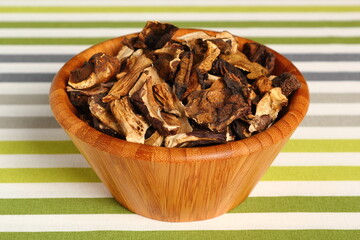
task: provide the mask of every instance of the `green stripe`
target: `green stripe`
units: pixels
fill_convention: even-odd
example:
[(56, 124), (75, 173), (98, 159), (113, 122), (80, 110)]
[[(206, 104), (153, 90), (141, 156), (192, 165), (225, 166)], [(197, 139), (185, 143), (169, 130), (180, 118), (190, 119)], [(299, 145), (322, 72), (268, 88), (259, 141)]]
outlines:
[(215, 230), (205, 231), (196, 230), (192, 231), (97, 231), (75, 232), (5, 232), (0, 234), (0, 240), (7, 240), (12, 239), (16, 240), (20, 239), (33, 240), (61, 240), (68, 239), (66, 240), (110, 239), (132, 240), (137, 239), (151, 240), (166, 239), (170, 239), (174, 240), (179, 239), (210, 240), (218, 239), (231, 240), (235, 239), (248, 240), (277, 240), (281, 239), (304, 240), (310, 240), (314, 239), (319, 240), (360, 239), (360, 230), (226, 230)]
[[(333, 43), (350, 44), (356, 44), (360, 43), (360, 37), (250, 37), (252, 36), (246, 38), (265, 44), (329, 44)], [(106, 40), (110, 38), (102, 37), (98, 38), (0, 38), (0, 45), (52, 45), (57, 44), (68, 45), (91, 44), (95, 44)]]
[[(321, 27), (360, 27), (360, 21), (265, 21), (208, 21), (172, 21), (171, 23), (179, 27), (184, 28), (190, 28), (195, 27), (204, 28), (208, 27), (228, 28), (239, 27), (243, 28), (258, 27), (267, 27), (271, 28), (278, 27), (304, 27), (308, 28)], [(135, 22), (130, 22), (0, 22), (0, 28), (141, 28), (145, 26), (145, 22)]]
[(48, 182), (100, 182), (99, 179), (91, 168), (4, 168), (0, 170), (0, 183), (25, 183)]
[[(0, 199), (0, 215), (51, 214), (131, 214), (131, 212), (119, 204), (112, 198), (50, 198), (46, 199)], [(228, 213), (246, 213), (269, 212), (360, 212), (360, 197), (251, 197)]]
[(343, 181), (360, 180), (360, 167), (350, 166), (320, 166), (322, 167), (314, 166), (303, 166), (299, 167), (272, 167), (269, 169), (261, 180), (264, 181)]
[(79, 152), (71, 141), (0, 141), (0, 154), (70, 154), (79, 153)]
[(36, 7), (32, 6), (12, 7), (4, 7), (0, 8), (0, 12), (7, 13), (107, 13), (112, 12), (127, 13), (132, 12), (136, 13), (147, 12), (215, 12), (356, 12), (360, 11), (360, 5), (354, 6), (120, 6), (122, 7), (116, 6), (107, 7), (109, 6), (83, 7)]
[(282, 150), (282, 152), (360, 152), (360, 139), (295, 139), (289, 141)]
[[(76, 148), (71, 141), (0, 141), (0, 154), (69, 154), (80, 153)], [(287, 141), (288, 142), (283, 149), (282, 152), (360, 152), (360, 139), (329, 140), (323, 139), (314, 139), (310, 140), (302, 139), (295, 139)]]
[[(100, 181), (91, 168), (4, 168), (0, 170), (0, 183), (49, 182), (98, 182)], [(265, 175), (260, 181), (337, 181), (335, 180), (342, 181), (360, 180), (360, 167), (354, 166), (328, 166), (316, 167), (303, 166), (299, 167), (272, 167), (267, 171)]]

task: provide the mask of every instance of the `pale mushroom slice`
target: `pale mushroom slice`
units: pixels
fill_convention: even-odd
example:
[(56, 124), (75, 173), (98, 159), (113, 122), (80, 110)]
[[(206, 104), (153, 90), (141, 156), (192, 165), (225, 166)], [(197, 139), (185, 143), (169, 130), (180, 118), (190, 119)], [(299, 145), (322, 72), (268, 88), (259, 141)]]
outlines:
[[(287, 97), (282, 93), (280, 87), (275, 87), (265, 94), (257, 104), (255, 116), (253, 120), (249, 121), (250, 125), (249, 127), (249, 131), (252, 132), (263, 130), (267, 128), (277, 117), (279, 112), (283, 106), (287, 105), (288, 101)], [(267, 124), (264, 128), (263, 126)]]
[(132, 105), (128, 96), (119, 99), (117, 99), (111, 102), (110, 101), (110, 105), (111, 111), (116, 119), (121, 132), (125, 137), (127, 141), (131, 142), (140, 143), (144, 143), (146, 130), (150, 127), (145, 120), (141, 115), (135, 113)]
[(71, 72), (69, 77), (68, 84), (72, 87), (76, 89), (87, 89), (92, 87), (98, 84), (107, 82), (116, 75), (115, 74), (119, 72), (120, 68), (120, 64), (119, 60), (115, 57), (110, 56), (104, 53), (97, 53), (92, 56), (89, 61), (85, 63), (82, 67), (75, 70)]
[(203, 58), (203, 59), (197, 68), (198, 68), (203, 75), (205, 73), (212, 69), (212, 64), (216, 58), (220, 55), (220, 50), (214, 43), (210, 41), (206, 41), (207, 45), (207, 49), (204, 57)]
[(173, 114), (176, 116), (180, 117), (181, 113), (178, 106), (179, 106), (178, 100), (172, 93), (170, 87), (167, 83), (163, 82), (164, 83), (157, 84), (153, 86), (153, 89), (155, 97), (158, 101), (162, 107), (165, 112)]
[(127, 58), (131, 56), (134, 52), (134, 50), (125, 45), (119, 50), (119, 51), (117, 55), (118, 56), (116, 56), (120, 63), (124, 61)]
[(209, 35), (202, 31), (198, 31), (190, 33), (177, 37), (177, 41), (178, 40), (181, 42), (185, 43), (191, 50), (195, 48), (197, 38), (198, 39), (206, 40), (208, 39), (212, 39), (213, 37)]
[(151, 77), (149, 77), (144, 84), (138, 91), (133, 94), (131, 98), (135, 104), (141, 112), (148, 120), (152, 125), (161, 135), (165, 136), (178, 133), (177, 132), (180, 127), (178, 124), (174, 125), (167, 122), (163, 117), (161, 113), (161, 108), (160, 104), (156, 101), (153, 90), (153, 82)]
[(143, 54), (139, 56), (134, 56), (134, 53), (130, 58), (128, 63), (130, 66), (126, 68), (128, 68), (126, 73), (117, 76), (118, 81), (117, 81), (109, 92), (107, 96), (106, 96), (101, 100), (104, 102), (109, 102), (113, 100), (118, 99), (123, 96), (128, 95), (129, 91), (133, 87), (143, 70), (148, 67), (152, 64), (152, 61)]
[(269, 74), (268, 70), (262, 66), (258, 63), (254, 62), (251, 62), (246, 56), (246, 55), (239, 51), (235, 52), (237, 53), (226, 55), (222, 55), (219, 57), (238, 68), (250, 73), (247, 74), (247, 78), (252, 79), (257, 79), (262, 76), (265, 75), (265, 76)]
[(165, 147), (173, 148), (176, 147), (192, 147), (217, 144), (225, 143), (226, 141), (226, 135), (221, 133), (212, 132), (206, 131), (196, 131), (198, 132), (181, 133), (173, 135), (167, 136), (165, 139), (164, 143)]
[(149, 138), (145, 139), (145, 143), (146, 145), (157, 146), (161, 146), (164, 140), (164, 136), (163, 136), (157, 131), (155, 131)]
[(92, 115), (98, 119), (106, 126), (119, 133), (121, 132), (116, 120), (112, 114), (107, 110), (103, 104), (102, 105), (101, 98), (98, 96), (91, 96), (88, 101), (89, 107), (89, 109)]

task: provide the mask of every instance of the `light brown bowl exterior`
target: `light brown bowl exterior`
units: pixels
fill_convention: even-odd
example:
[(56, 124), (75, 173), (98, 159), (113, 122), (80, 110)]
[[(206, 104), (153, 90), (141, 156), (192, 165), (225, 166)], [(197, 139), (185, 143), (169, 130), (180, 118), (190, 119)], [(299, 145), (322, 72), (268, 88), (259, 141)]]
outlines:
[[(140, 215), (157, 220), (175, 222), (194, 221), (212, 218), (224, 214), (244, 201), (271, 164), (282, 148), (303, 119), (309, 106), (309, 94), (308, 87), (304, 78), (295, 66), (283, 56), (270, 49), (277, 57), (274, 73), (291, 72), (301, 81), (302, 86), (290, 99), (287, 113), (277, 122), (265, 131), (246, 139), (215, 146), (191, 148), (174, 148), (156, 147), (129, 142), (111, 137), (92, 128), (76, 116), (77, 112), (69, 100), (65, 89), (70, 71), (79, 67), (94, 54), (98, 52), (104, 52), (113, 56), (118, 52), (123, 36), (100, 43), (80, 53), (67, 62), (54, 77), (50, 91), (50, 105), (56, 119), (105, 185), (120, 204), (132, 211)], [(198, 30), (188, 29), (180, 29), (175, 36), (179, 36)], [(240, 47), (251, 40), (236, 37)], [(204, 31), (210, 34), (216, 33), (211, 31)]]

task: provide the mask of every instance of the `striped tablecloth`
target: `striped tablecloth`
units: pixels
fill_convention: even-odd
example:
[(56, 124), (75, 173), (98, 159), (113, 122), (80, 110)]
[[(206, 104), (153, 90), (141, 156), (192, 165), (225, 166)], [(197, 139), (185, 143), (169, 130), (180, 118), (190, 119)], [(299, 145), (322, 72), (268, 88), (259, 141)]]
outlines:
[[(0, 0), (0, 239), (227, 239), (360, 239), (360, 18), (360, 0), (253, 1), (217, 0), (196, 1), (136, 0), (123, 2), (108, 0), (99, 1), (91, 0), (34, 1)], [(154, 19), (171, 22), (180, 27), (202, 28), (228, 31), (264, 43), (291, 59), (307, 78), (311, 93), (311, 104), (307, 117), (248, 199), (242, 204), (223, 216), (206, 221), (187, 223), (168, 223), (151, 220), (134, 214), (117, 204), (53, 118), (48, 105), (48, 91), (53, 75), (69, 58), (91, 45), (106, 39), (140, 30), (146, 21)]]

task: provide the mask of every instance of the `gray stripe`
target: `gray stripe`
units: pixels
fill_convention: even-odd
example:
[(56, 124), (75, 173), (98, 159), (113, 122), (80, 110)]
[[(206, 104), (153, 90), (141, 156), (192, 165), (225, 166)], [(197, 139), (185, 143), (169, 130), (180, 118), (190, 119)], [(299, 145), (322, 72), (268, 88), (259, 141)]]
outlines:
[(310, 97), (312, 103), (359, 103), (360, 101), (360, 94), (340, 94), (342, 93), (336, 94), (329, 94), (317, 93), (315, 94), (311, 94)]
[(1, 54), (0, 57), (0, 62), (65, 62), (69, 60), (73, 55), (17, 55), (5, 54)]
[(12, 74), (8, 73), (2, 73), (4, 74), (0, 74), (0, 82), (51, 82), (55, 74), (53, 73), (16, 73)]
[(59, 124), (56, 121), (53, 117), (0, 117), (0, 128), (60, 128)]
[[(0, 117), (0, 128), (58, 128), (60, 127), (56, 121), (53, 117)], [(307, 116), (301, 124), (302, 127), (345, 127), (360, 126), (360, 116)]]
[(360, 116), (306, 116), (304, 120), (301, 124), (301, 126), (306, 127), (345, 127), (360, 126)]
[[(0, 54), (0, 62), (65, 62), (75, 55), (48, 54), (36, 55), (28, 54), (24, 55), (18, 54)], [(284, 54), (287, 58), (293, 61), (360, 61), (360, 54)]]
[[(332, 73), (310, 72), (303, 72), (305, 78), (309, 81), (360, 81), (360, 72), (338, 72)], [(0, 82), (51, 82), (55, 74), (51, 73), (2, 73), (0, 76)]]
[[(309, 81), (355, 81), (359, 81), (360, 79), (360, 72), (338, 72), (330, 73), (324, 72), (326, 73), (314, 72), (302, 72), (305, 78)], [(359, 69), (355, 69), (353, 70), (357, 70)]]
[[(47, 94), (41, 94), (35, 95), (28, 94), (30, 95), (0, 95), (0, 105), (23, 104), (21, 105), (34, 104), (47, 104), (49, 103)], [(360, 103), (360, 94), (340, 94), (313, 93), (310, 97), (312, 103)]]
[(292, 61), (360, 61), (360, 54), (285, 54), (286, 57)]
[(28, 94), (30, 95), (0, 95), (0, 105), (22, 104), (24, 105), (29, 104), (48, 104), (49, 102), (48, 98), (49, 98), (47, 94), (36, 95), (32, 95)]

